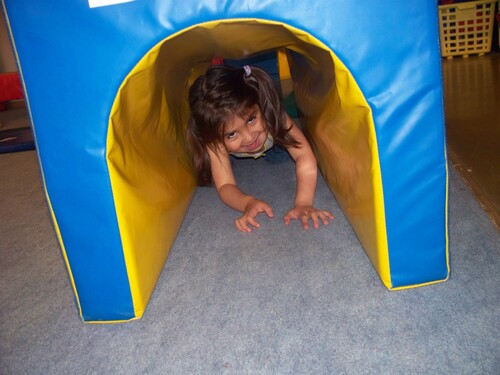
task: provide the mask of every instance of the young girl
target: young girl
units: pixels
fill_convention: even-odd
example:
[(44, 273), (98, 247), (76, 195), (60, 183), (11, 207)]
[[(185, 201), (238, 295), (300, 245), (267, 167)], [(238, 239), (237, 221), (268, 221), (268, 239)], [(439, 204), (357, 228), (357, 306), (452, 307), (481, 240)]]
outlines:
[(255, 67), (236, 68), (219, 65), (212, 67), (203, 75), (196, 79), (190, 89), (189, 98), (191, 113), (188, 130), (187, 139), (194, 156), (194, 165), (200, 186), (215, 184), (220, 199), (231, 208), (242, 212), (242, 216), (235, 220), (236, 227), (243, 232), (251, 232), (252, 228), (260, 226), (256, 219), (257, 214), (264, 212), (269, 217), (274, 217), (273, 210), (269, 204), (243, 192), (237, 187), (230, 161), (230, 155), (241, 157), (260, 157), (275, 144), (285, 147), (296, 163), (297, 188), (294, 207), (283, 217), (286, 225), (293, 219), (301, 220), (303, 227), (308, 230), (310, 219), (314, 228), (318, 228), (320, 220), (325, 226), (333, 216), (330, 212), (313, 207), (317, 176), (317, 163), (310, 146), (300, 129), (296, 126), (283, 109), (272, 79), (265, 71)]

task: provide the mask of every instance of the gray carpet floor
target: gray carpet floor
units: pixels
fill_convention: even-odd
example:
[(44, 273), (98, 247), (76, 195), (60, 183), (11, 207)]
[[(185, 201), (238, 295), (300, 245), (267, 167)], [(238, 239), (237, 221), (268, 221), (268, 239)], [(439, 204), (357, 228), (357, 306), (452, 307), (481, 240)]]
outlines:
[(41, 183), (35, 151), (0, 155), (0, 374), (498, 374), (500, 367), (500, 271), (500, 236), (455, 171), (450, 170), (450, 245), (452, 273), (448, 282), (422, 288), (393, 292), (385, 289), (323, 180), (318, 181), (317, 206), (330, 209), (337, 217), (330, 225), (316, 230), (303, 231), (297, 222), (285, 227), (282, 218), (293, 199), (294, 186), (293, 163), (275, 166), (262, 161), (243, 160), (235, 162), (235, 172), (243, 188), (269, 201), (274, 207), (276, 218), (259, 217), (262, 227), (250, 235), (237, 232), (232, 223), (236, 213), (222, 205), (211, 187), (198, 189), (143, 318), (135, 322), (113, 325), (88, 325), (79, 320), (69, 281), (50, 219)]

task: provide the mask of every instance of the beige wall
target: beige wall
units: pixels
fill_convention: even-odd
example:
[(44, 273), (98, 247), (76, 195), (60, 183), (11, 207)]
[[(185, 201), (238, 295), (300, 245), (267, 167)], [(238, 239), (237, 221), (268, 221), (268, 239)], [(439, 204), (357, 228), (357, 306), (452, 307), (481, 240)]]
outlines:
[(17, 71), (17, 68), (14, 55), (13, 53), (9, 35), (5, 22), (4, 14), (0, 14), (0, 73), (7, 72)]

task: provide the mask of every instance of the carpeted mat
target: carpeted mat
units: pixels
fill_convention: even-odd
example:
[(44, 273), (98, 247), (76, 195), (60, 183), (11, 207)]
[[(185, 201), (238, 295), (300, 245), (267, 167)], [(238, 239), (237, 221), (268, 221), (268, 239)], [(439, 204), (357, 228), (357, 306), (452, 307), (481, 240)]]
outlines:
[(242, 189), (267, 201), (274, 208), (275, 218), (259, 215), (260, 228), (247, 235), (236, 230), (232, 221), (239, 214), (223, 204), (212, 186), (197, 189), (142, 320), (123, 324), (83, 324), (73, 303), (73, 295), (46, 203), (35, 152), (0, 154), (0, 211), (6, 220), (0, 220), (0, 374), (307, 374), (412, 374), (497, 374), (499, 366), (500, 298), (500, 236), (455, 171), (450, 167), (450, 243), (452, 274), (447, 282), (426, 287), (395, 292), (386, 291), (323, 179), (319, 176), (315, 202), (318, 207), (329, 209), (337, 217), (331, 223), (316, 230), (303, 230), (296, 221), (285, 227), (283, 216), (293, 203), (296, 181), (292, 160), (276, 166), (263, 160), (235, 160), (233, 166), (236, 178)]
[(18, 128), (16, 129), (11, 129), (0, 131), (0, 154), (21, 151), (31, 150), (35, 149), (33, 134), (30, 128)]

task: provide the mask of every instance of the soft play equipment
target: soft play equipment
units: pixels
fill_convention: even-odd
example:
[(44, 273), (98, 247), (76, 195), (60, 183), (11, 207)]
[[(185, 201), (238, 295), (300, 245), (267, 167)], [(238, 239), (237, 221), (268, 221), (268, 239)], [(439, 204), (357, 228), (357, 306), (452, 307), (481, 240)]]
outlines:
[(17, 72), (8, 72), (6, 73), (0, 73), (0, 103), (14, 100), (18, 100), (23, 99), (23, 93), (19, 75)]
[(240, 1), (186, 0), (181, 2), (162, 0), (109, 1), (2, 0), (29, 106), (48, 202), (82, 319), (88, 322), (136, 320), (142, 316), (196, 186), (184, 138), (189, 113), (186, 99), (190, 83), (207, 68), (214, 57), (236, 60), (275, 50), (286, 56), (303, 127), (316, 153), (321, 170), (385, 286), (390, 289), (410, 288), (446, 280), (449, 274), (447, 223), (447, 172), (436, 0), (403, 1), (397, 0), (326, 0), (311, 2), (296, 0)]

